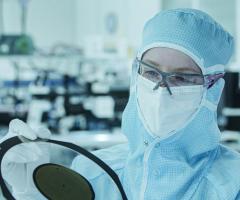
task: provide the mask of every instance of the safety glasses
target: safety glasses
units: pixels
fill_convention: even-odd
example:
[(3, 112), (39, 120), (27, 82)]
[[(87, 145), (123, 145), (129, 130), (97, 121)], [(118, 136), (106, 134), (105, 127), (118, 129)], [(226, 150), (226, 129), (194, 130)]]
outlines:
[(145, 78), (157, 84), (155, 86), (152, 90), (156, 90), (160, 87), (166, 87), (170, 95), (172, 95), (171, 87), (189, 86), (202, 85), (208, 89), (214, 85), (218, 80), (224, 76), (224, 73), (220, 73), (204, 75), (200, 74), (180, 73), (172, 73), (160, 71), (157, 67), (145, 62), (140, 60), (136, 58), (136, 60), (139, 64), (139, 68), (138, 73)]

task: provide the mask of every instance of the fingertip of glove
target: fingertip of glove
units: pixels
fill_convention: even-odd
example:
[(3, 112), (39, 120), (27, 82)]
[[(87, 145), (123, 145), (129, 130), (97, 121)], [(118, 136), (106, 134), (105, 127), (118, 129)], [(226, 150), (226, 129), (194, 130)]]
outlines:
[(37, 137), (35, 131), (30, 128), (26, 123), (18, 119), (14, 119), (13, 121), (12, 119), (9, 125), (9, 132), (17, 135), (21, 135), (31, 140), (35, 140)]
[(37, 136), (40, 138), (45, 139), (49, 139), (51, 137), (51, 133), (50, 130), (44, 127), (38, 127), (37, 131), (36, 132)]

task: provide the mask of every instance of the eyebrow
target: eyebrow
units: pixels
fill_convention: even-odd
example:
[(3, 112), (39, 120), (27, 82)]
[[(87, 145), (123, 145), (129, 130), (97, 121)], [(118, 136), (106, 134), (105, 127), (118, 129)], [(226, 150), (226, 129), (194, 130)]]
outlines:
[[(179, 68), (178, 68), (174, 70), (174, 72), (181, 73), (190, 72), (194, 72), (196, 74), (200, 74), (202, 73), (193, 68), (185, 67), (184, 66)], [(143, 62), (148, 64), (153, 65), (151, 66), (159, 69), (162, 65), (158, 63), (148, 59), (144, 60), (143, 61)]]

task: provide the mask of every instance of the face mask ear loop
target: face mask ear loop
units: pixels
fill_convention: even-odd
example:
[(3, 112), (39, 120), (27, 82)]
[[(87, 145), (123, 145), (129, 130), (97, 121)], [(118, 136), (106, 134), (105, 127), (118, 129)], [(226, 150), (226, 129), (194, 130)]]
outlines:
[(204, 86), (203, 87), (203, 92), (202, 99), (199, 106), (200, 108), (204, 106), (205, 107), (209, 108), (209, 103), (207, 99), (207, 93), (208, 89)]

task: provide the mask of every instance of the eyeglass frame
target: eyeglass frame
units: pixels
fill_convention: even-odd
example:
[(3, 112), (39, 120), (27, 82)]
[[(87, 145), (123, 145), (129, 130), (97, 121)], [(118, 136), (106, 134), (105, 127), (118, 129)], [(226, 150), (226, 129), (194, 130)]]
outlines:
[(158, 69), (154, 66), (136, 58), (135, 60), (140, 64), (144, 65), (148, 67), (157, 71), (162, 77), (162, 81), (158, 81), (156, 85), (153, 89), (153, 90), (157, 90), (163, 82), (171, 96), (172, 94), (172, 93), (166, 79), (167, 79), (167, 77), (174, 75), (195, 76), (199, 76), (203, 78), (204, 84), (203, 82), (203, 87), (207, 87), (207, 89), (211, 88), (219, 79), (224, 77), (224, 72), (217, 73), (213, 74), (205, 74), (207, 75), (199, 74), (194, 74), (184, 73), (168, 72), (164, 72)]

